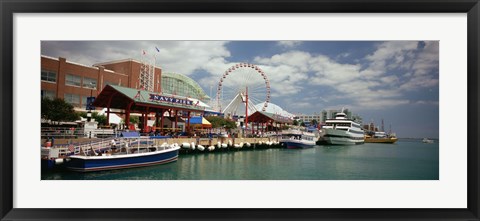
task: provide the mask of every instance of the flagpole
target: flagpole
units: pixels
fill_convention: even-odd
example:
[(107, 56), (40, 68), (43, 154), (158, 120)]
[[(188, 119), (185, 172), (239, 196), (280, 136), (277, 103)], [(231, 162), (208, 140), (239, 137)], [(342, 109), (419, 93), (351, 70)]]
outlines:
[[(156, 66), (156, 53), (154, 53), (154, 75), (155, 77)], [(157, 81), (157, 91), (159, 94), (158, 87), (159, 89), (160, 78), (161, 78), (159, 75), (159, 79)], [(158, 54), (160, 52), (158, 48), (155, 46), (155, 48)], [(155, 78), (154, 79), (154, 85), (155, 83)]]

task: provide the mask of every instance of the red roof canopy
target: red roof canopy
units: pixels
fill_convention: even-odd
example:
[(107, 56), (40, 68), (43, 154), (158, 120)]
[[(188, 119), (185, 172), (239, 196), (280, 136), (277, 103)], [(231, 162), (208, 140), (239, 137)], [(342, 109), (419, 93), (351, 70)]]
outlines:
[(275, 114), (261, 111), (257, 111), (248, 117), (248, 122), (265, 123), (270, 122), (281, 123), (292, 124), (293, 122), (293, 120), (292, 119)]
[[(107, 107), (126, 110), (129, 104), (132, 103), (130, 110), (133, 112), (144, 112), (148, 107), (150, 112), (155, 112), (156, 110), (165, 109), (179, 110), (195, 112), (203, 112), (204, 108), (196, 105), (181, 103), (177, 103), (162, 101), (162, 102), (155, 100), (150, 99), (152, 94), (159, 95), (152, 92), (112, 85), (106, 85), (105, 87), (98, 96), (93, 103), (93, 106), (98, 107)], [(159, 96), (163, 96), (185, 101), (189, 98), (167, 94), (163, 94)]]

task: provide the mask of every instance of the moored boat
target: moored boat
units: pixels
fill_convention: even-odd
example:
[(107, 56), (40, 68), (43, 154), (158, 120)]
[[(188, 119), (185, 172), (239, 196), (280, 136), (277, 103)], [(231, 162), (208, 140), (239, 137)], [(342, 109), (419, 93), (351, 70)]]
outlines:
[(388, 134), (388, 135), (384, 132), (376, 132), (372, 135), (374, 136), (368, 135), (366, 135), (365, 138), (365, 143), (387, 143), (392, 144), (399, 140), (398, 139), (394, 134)]
[(318, 138), (317, 137), (314, 133), (306, 132), (298, 130), (288, 130), (286, 131), (282, 131), (282, 137), (280, 141), (279, 141), (281, 145), (289, 149), (298, 149), (309, 148), (314, 147)]
[(322, 139), (326, 144), (339, 145), (346, 145), (363, 144), (365, 141), (364, 132), (359, 123), (357, 123), (352, 120), (347, 118), (346, 114), (342, 112), (337, 113), (334, 119), (330, 119), (326, 120), (326, 124), (322, 129), (324, 132)]
[(95, 154), (91, 156), (81, 153), (77, 155), (70, 156), (65, 163), (66, 168), (73, 171), (85, 172), (120, 169), (149, 166), (173, 162), (177, 160), (180, 147), (179, 145), (162, 145), (160, 146), (154, 145), (147, 139), (124, 140), (120, 143), (119, 147), (105, 153), (98, 153), (94, 152)]
[(365, 137), (365, 143), (387, 143), (392, 144), (396, 142), (397, 140), (398, 142), (398, 138), (394, 137), (383, 138), (379, 138)]
[(434, 143), (434, 141), (430, 139), (426, 138), (425, 138), (421, 141), (424, 143)]

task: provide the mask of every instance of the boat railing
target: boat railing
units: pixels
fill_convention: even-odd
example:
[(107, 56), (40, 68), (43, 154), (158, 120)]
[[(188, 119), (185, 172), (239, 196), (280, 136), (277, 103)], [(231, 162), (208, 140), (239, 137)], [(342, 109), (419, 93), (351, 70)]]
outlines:
[(74, 127), (68, 128), (46, 127), (41, 127), (41, 139), (53, 139), (51, 138), (59, 139), (72, 139), (84, 137), (90, 137), (88, 138), (96, 137), (101, 138), (114, 137), (118, 137), (120, 131), (113, 129), (107, 129), (101, 128), (89, 130), (86, 130), (83, 128)]
[(94, 142), (84, 143), (80, 145), (74, 147), (74, 154), (81, 154), (83, 151), (83, 154), (87, 155), (91, 155), (92, 153), (89, 151), (93, 151), (93, 154), (96, 155), (100, 154), (102, 150), (104, 150), (112, 147), (111, 140), (109, 139), (107, 140), (102, 140)]
[(75, 127), (69, 128), (64, 128), (46, 127), (42, 127), (41, 130), (41, 139), (49, 139), (53, 138), (58, 139), (71, 139), (79, 137), (84, 137), (84, 130), (81, 128), (73, 128)]
[(97, 141), (84, 142), (79, 144), (69, 144), (58, 146), (52, 147), (49, 149), (55, 149), (59, 156), (76, 155), (83, 155), (87, 156), (94, 155), (96, 156), (101, 154), (105, 151), (110, 151), (114, 149), (120, 152), (124, 149), (128, 153), (147, 151), (149, 152), (157, 150), (159, 151), (174, 148), (170, 145), (161, 146), (158, 139), (153, 139), (149, 137), (138, 137), (134, 138), (126, 138), (104, 139)]

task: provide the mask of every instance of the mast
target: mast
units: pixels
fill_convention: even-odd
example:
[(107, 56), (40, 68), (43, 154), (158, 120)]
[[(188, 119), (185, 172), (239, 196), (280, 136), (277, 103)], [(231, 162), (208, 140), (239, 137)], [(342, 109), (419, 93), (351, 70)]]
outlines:
[(246, 88), (245, 100), (246, 104), (245, 115), (245, 126), (247, 130), (248, 126), (248, 85)]

